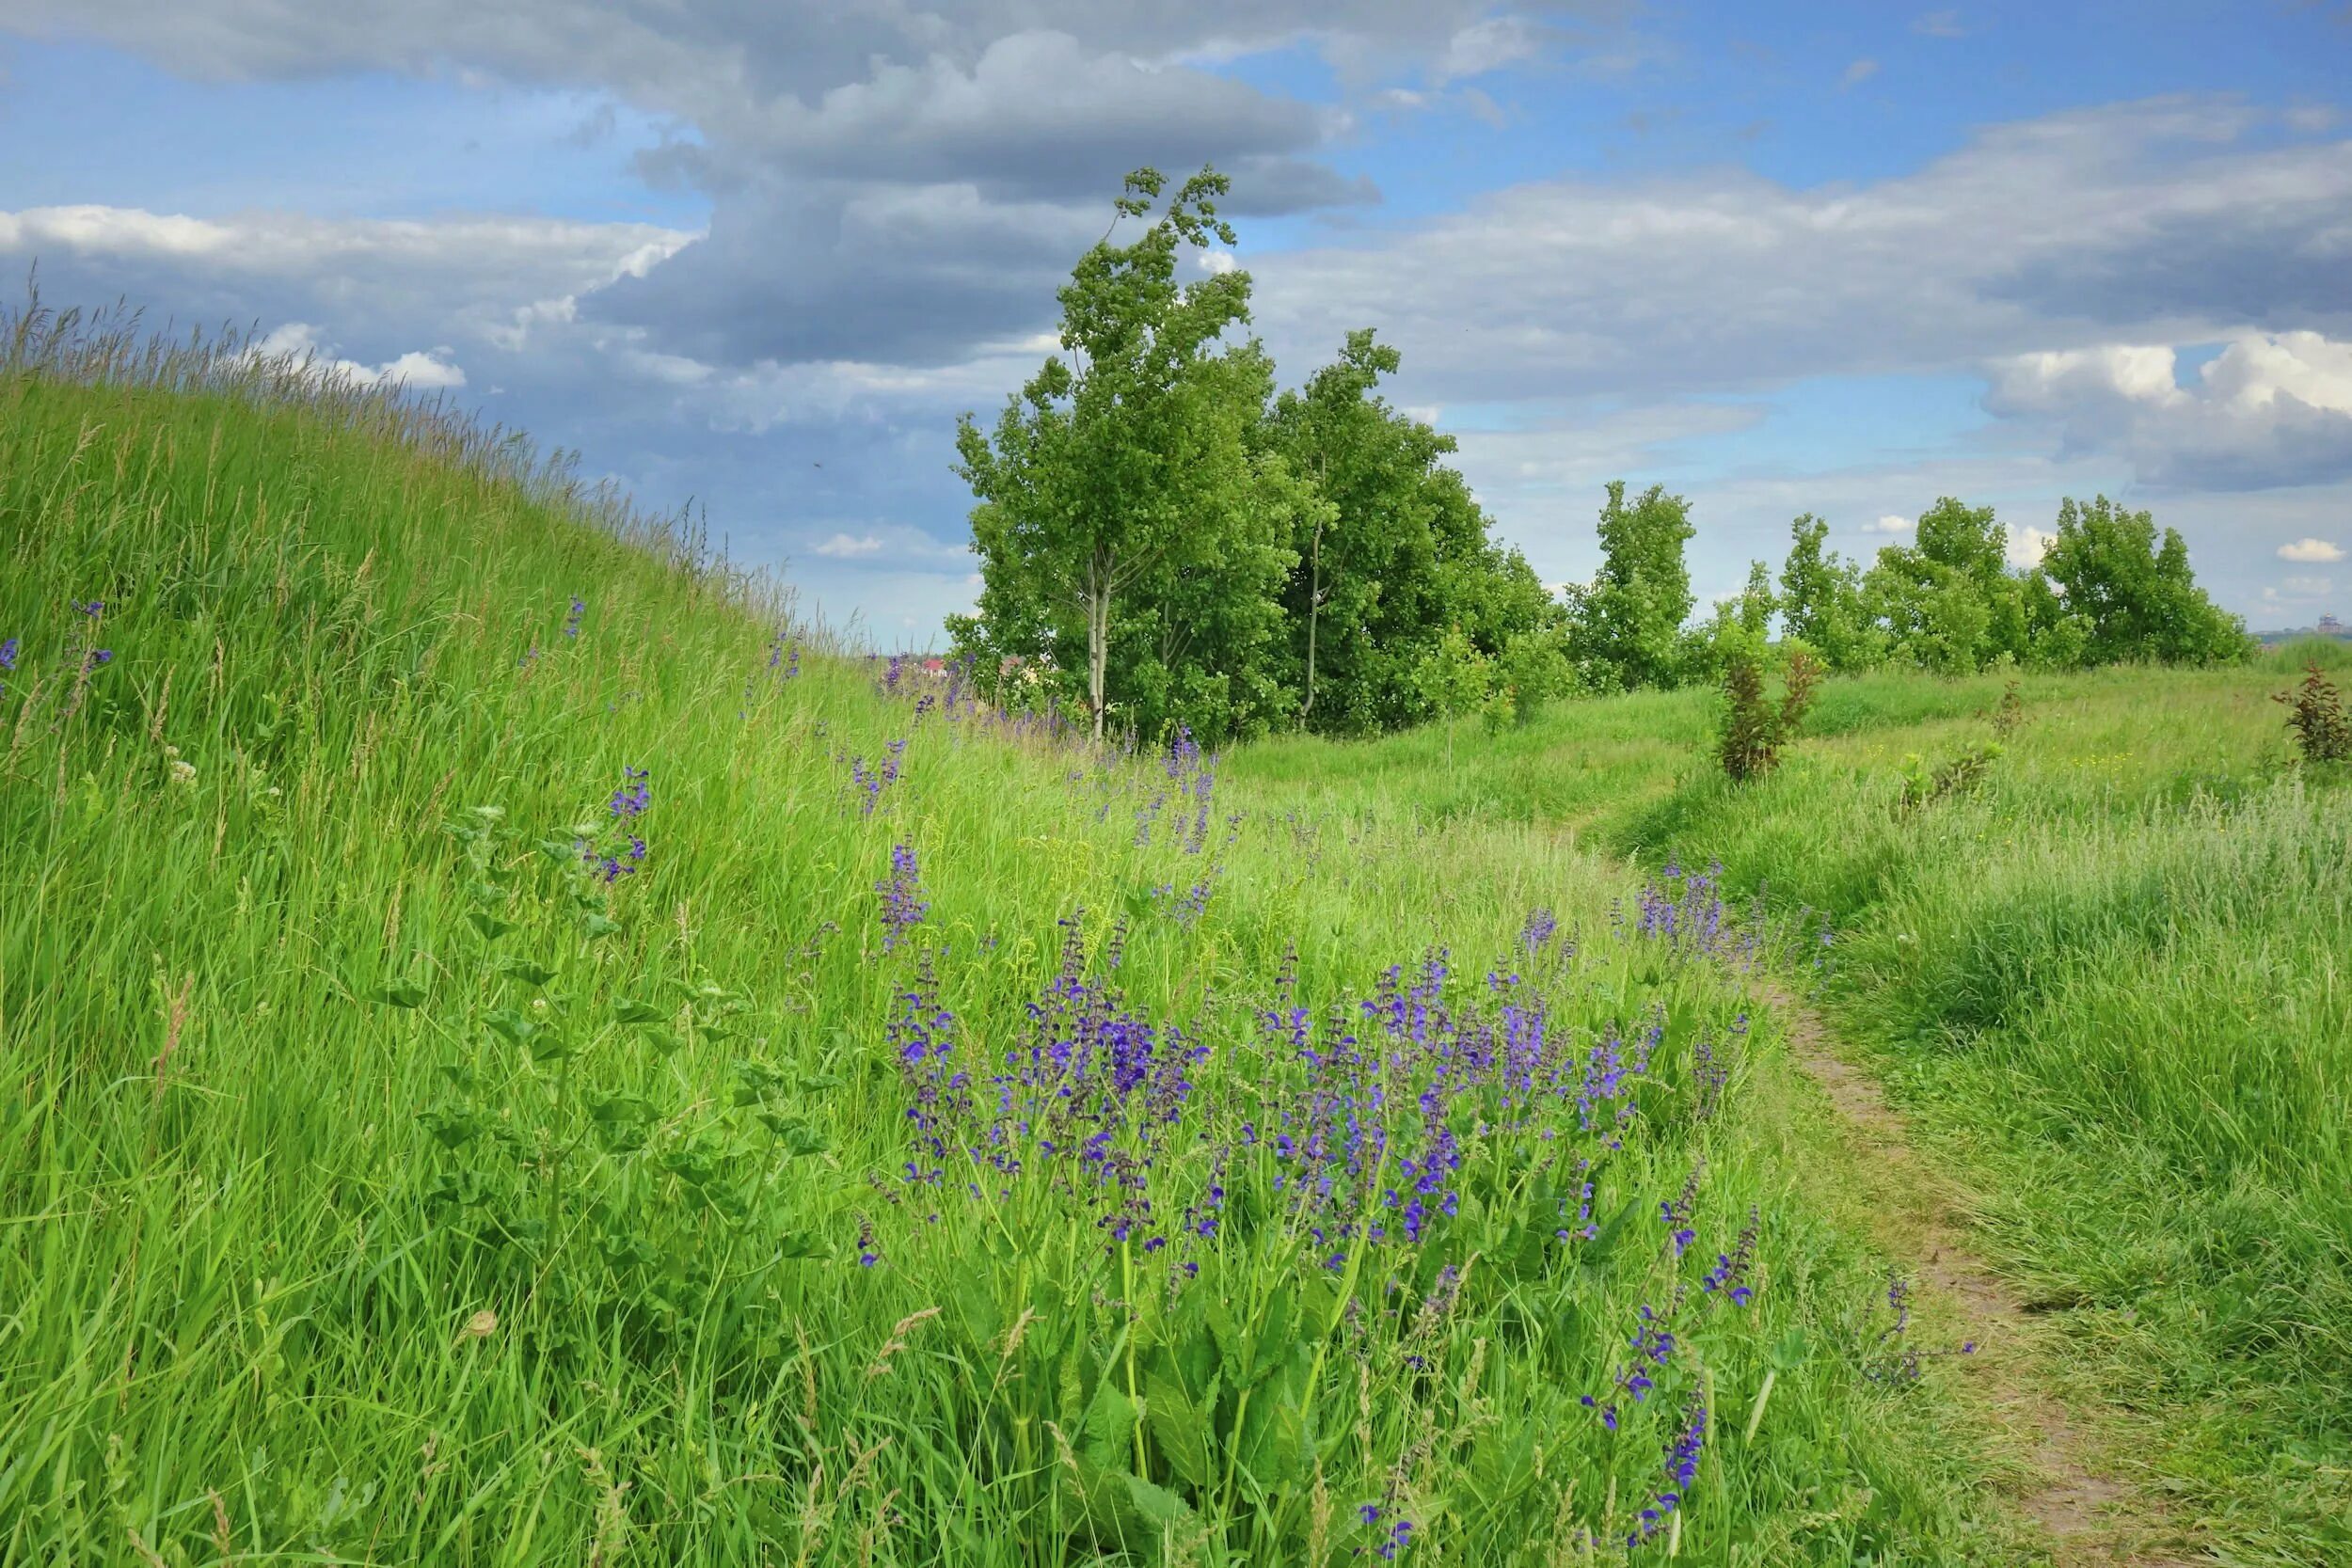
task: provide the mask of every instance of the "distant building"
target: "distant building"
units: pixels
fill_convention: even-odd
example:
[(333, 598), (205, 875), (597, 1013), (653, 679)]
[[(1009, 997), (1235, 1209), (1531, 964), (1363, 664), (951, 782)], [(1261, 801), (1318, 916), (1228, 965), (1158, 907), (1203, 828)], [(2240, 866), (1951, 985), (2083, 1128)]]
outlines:
[(2345, 632), (2344, 624), (2332, 614), (2323, 614), (2319, 619), (2315, 629), (2322, 635), (2332, 636), (2343, 636)]

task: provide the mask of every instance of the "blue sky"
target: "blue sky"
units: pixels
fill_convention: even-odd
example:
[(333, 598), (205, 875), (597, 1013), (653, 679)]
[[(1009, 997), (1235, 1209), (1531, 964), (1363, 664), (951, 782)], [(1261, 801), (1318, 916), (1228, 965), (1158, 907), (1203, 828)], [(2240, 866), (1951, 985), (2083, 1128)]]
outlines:
[(2262, 626), (2352, 611), (2352, 19), (2342, 4), (1491, 6), (1466, 0), (1374, 0), (1359, 6), (1025, 0), (880, 7), (614, 0), (373, 0), (291, 10), (269, 0), (0, 0), (0, 262), (39, 268), (51, 303), (132, 298), (157, 319), (248, 323), (273, 341), (449, 391), (670, 508), (692, 497), (741, 560), (781, 564), (818, 608), (888, 645), (926, 644), (973, 591), (949, 438), (959, 410), (991, 412), (1037, 363), (1054, 291), (1132, 163), (1227, 167), (1260, 329), (1292, 380), (1369, 325), (1405, 352), (1391, 395), (1459, 436), (1461, 466), (1508, 537), (1555, 582), (1587, 576), (1603, 482), (1666, 483), (1694, 502), (1696, 586), (1727, 592), (1811, 510), (1850, 553), (1872, 551), (1943, 493), (1997, 505), (2024, 561), (2063, 495), (2106, 491), (2180, 527), (2217, 594)]

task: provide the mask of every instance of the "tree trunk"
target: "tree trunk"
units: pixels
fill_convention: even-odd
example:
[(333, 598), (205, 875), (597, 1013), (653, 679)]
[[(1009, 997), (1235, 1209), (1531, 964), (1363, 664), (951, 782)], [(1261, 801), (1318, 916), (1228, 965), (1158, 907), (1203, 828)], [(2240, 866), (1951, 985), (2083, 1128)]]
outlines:
[(1303, 729), (1311, 711), (1315, 694), (1315, 673), (1316, 643), (1320, 601), (1319, 546), (1324, 525), (1319, 518), (1315, 528), (1311, 547), (1311, 581), (1305, 680), (1305, 699), (1299, 715)]
[(1111, 563), (1104, 552), (1098, 552), (1090, 565), (1089, 582), (1089, 698), (1094, 739), (1100, 743), (1104, 734), (1106, 706), (1104, 698), (1107, 654), (1107, 632), (1110, 609)]

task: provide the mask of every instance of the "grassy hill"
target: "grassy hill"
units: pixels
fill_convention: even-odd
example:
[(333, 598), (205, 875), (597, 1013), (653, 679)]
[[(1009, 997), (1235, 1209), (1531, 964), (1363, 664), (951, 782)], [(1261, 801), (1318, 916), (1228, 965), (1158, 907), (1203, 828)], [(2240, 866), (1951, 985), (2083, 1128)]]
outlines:
[[(2214, 1521), (2228, 1561), (2352, 1560), (2352, 794), (2342, 769), (2298, 769), (2273, 694), (2313, 657), (2340, 673), (2352, 667), (2352, 648), (2314, 641), (2219, 673), (2120, 670), (2018, 680), (2015, 727), (2000, 737), (2003, 677), (1945, 682), (1892, 674), (1830, 684), (1788, 766), (1756, 785), (1729, 785), (1705, 761), (1715, 700), (1706, 692), (1650, 694), (1564, 707), (1506, 735), (1422, 733), (1363, 747), (1289, 740), (1245, 752), (1232, 770), (1253, 788), (1309, 810), (1414, 806), (1437, 822), (1543, 825), (1644, 863), (1722, 861), (1726, 887), (1830, 922), (1833, 1014), (1978, 1191), (1990, 1240), (2074, 1353), (2068, 1386), (2135, 1415), (2134, 1449), (2154, 1483)], [(1936, 772), (1990, 742), (2003, 748), (1975, 777), (1935, 793)]]
[(2022, 1561), (1992, 1431), (1959, 1395), (1935, 1323), (1904, 1316), (1840, 1199), (1842, 1156), (1740, 982), (1766, 942), (1690, 879), (1643, 885), (1534, 813), (1444, 816), (1378, 788), (1327, 806), (1190, 754), (1104, 758), (825, 645), (780, 595), (492, 430), (238, 356), (20, 317), (0, 387), (0, 1561), (539, 1562), (1570, 1561), (1625, 1552), (1708, 1562)]

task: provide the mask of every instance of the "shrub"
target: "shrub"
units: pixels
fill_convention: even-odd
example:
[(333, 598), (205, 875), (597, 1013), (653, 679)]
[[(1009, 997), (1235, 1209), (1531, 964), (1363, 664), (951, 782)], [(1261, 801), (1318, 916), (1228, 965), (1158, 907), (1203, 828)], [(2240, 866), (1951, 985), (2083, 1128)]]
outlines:
[(1764, 776), (1778, 766), (1780, 747), (1794, 738), (1816, 695), (1821, 673), (1820, 664), (1802, 647), (1788, 657), (1782, 696), (1777, 705), (1765, 699), (1760, 661), (1751, 657), (1736, 657), (1727, 663), (1724, 675), (1725, 706), (1717, 753), (1726, 775), (1738, 782)]
[(2297, 747), (2306, 762), (2328, 762), (2352, 759), (2352, 718), (2347, 717), (2338, 690), (2314, 660), (2308, 665), (2302, 684), (2288, 691), (2274, 694), (2274, 700), (2289, 706), (2288, 727), (2295, 732)]

